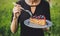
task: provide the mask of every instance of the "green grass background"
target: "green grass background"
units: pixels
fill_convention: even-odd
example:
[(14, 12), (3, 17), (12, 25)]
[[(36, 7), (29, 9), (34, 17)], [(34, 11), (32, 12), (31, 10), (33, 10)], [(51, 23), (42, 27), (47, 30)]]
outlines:
[[(0, 36), (19, 36), (20, 34), (20, 30), (19, 32), (20, 28), (18, 30), (15, 34), (12, 34), (10, 30), (11, 21), (12, 11), (14, 5), (11, 3), (16, 2), (16, 0), (0, 0)], [(52, 8), (50, 8), (51, 15), (51, 19), (53, 23), (53, 25), (51, 29), (51, 36), (60, 36), (60, 0), (52, 0), (52, 4), (53, 4)], [(48, 33), (45, 32), (45, 35), (48, 36)]]

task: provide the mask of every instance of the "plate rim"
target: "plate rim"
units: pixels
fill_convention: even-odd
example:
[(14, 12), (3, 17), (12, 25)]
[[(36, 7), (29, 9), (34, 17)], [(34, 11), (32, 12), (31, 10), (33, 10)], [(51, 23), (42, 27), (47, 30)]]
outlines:
[[(45, 27), (42, 26), (42, 27), (41, 26), (40, 24), (40, 28), (43, 28), (47, 28), (52, 26), (52, 22), (48, 20), (45, 21), (49, 21), (47, 22), (51, 23), (50, 26), (46, 24)], [(24, 21), (24, 23), (26, 26), (30, 27), (32, 26), (28, 26), (27, 24), (25, 24), (27, 20), (28, 21), (30, 20), (28, 19)], [(38, 28), (36, 27), (31, 27), (33, 28)], [(29, 22), (29, 23), (30, 23), (31, 22)]]

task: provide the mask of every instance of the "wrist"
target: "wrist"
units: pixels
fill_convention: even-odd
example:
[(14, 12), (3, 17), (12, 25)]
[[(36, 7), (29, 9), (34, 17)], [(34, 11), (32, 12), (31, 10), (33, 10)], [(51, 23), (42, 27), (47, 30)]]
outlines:
[(13, 17), (13, 20), (17, 20), (18, 18), (17, 17)]

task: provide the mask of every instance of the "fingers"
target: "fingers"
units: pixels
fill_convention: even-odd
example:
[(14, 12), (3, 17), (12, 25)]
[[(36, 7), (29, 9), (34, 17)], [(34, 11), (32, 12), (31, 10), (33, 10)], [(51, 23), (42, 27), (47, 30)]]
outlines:
[(20, 12), (20, 8), (18, 7), (14, 7), (13, 9), (13, 13), (15, 13)]
[(14, 3), (13, 13), (14, 11), (14, 13), (22, 11), (21, 10), (21, 5), (17, 4)]
[(14, 16), (18, 17), (21, 13), (21, 8), (20, 10), (21, 6), (22, 5), (16, 4), (14, 2), (14, 6), (13, 10)]
[(15, 7), (13, 9), (14, 16), (18, 16), (17, 15), (19, 16), (21, 14), (21, 10), (19, 8)]

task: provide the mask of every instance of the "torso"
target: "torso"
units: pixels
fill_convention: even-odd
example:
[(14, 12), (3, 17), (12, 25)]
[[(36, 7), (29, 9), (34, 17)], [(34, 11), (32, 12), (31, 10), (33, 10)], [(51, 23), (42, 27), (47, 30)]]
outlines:
[[(30, 16), (27, 12), (23, 11), (22, 11), (21, 15), (19, 17), (19, 22), (21, 25), (21, 36), (44, 36), (44, 33), (42, 29), (34, 28), (29, 27), (24, 24), (24, 22), (25, 20), (30, 18)], [(42, 14), (47, 15), (48, 11), (47, 12), (45, 8), (46, 4), (45, 6), (43, 5), (45, 3), (43, 1), (43, 3), (42, 5), (42, 1), (40, 5), (39, 3), (39, 5), (35, 7), (31, 7), (24, 2), (21, 2), (21, 6), (25, 9), (31, 11), (33, 15), (41, 15)]]

